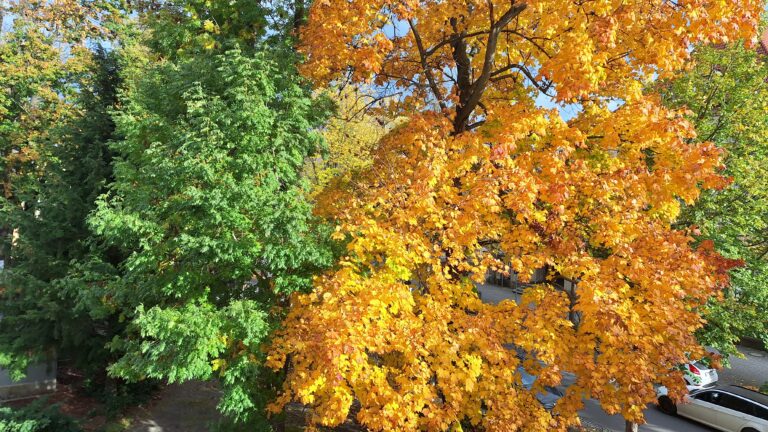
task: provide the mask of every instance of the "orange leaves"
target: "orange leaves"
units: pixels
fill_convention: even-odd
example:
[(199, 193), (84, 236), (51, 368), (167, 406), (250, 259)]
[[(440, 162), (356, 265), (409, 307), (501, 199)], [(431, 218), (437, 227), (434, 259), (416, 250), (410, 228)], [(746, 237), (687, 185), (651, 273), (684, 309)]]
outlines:
[[(301, 314), (302, 326), (292, 326), (277, 336), (277, 348), (295, 350), (297, 341), (307, 349), (306, 354), (296, 353), (292, 363), (297, 373), (291, 373), (286, 384), (296, 399), (313, 404), (318, 421), (323, 424), (335, 424), (345, 417), (349, 407), (323, 399), (328, 393), (353, 394), (363, 405), (357, 419), (380, 430), (415, 430), (422, 426), (435, 425), (435, 430), (445, 430), (454, 418), (458, 418), (466, 397), (479, 385), (482, 363), (478, 354), (467, 354), (459, 347), (471, 342), (468, 334), (474, 326), (471, 317), (468, 322), (458, 317), (466, 314), (428, 296), (417, 296), (403, 283), (385, 283), (391, 277), (385, 267), (366, 278), (351, 269), (342, 270), (321, 285), (334, 289), (334, 296), (340, 296), (339, 308), (328, 302), (328, 295), (315, 295), (311, 311), (296, 305), (290, 315)], [(435, 297), (451, 298), (468, 306), (461, 291), (446, 287)], [(271, 366), (278, 367), (285, 358), (270, 357)], [(438, 389), (431, 383), (435, 370), (441, 384)], [(445, 404), (434, 405), (438, 397), (446, 398)], [(321, 376), (312, 375), (310, 371), (327, 371)], [(451, 321), (455, 323), (455, 331), (447, 331)], [(449, 336), (445, 338), (434, 338), (442, 333)], [(358, 285), (364, 281), (365, 285), (363, 292)], [(324, 364), (319, 370), (310, 366)], [(337, 378), (324, 381), (322, 376)], [(424, 417), (417, 415), (423, 411)]]
[(714, 242), (708, 239), (701, 242), (699, 245), (697, 250), (703, 259), (716, 270), (717, 279), (716, 280), (720, 286), (727, 286), (729, 279), (729, 271), (735, 268), (744, 266), (745, 264), (744, 260), (740, 259), (730, 259), (722, 256), (715, 251)]
[[(637, 80), (649, 79), (656, 75), (666, 76), (682, 68), (687, 60), (690, 43), (700, 42), (720, 42), (753, 36), (762, 5), (757, 0), (712, 2), (695, 0), (678, 3), (663, 1), (632, 1), (604, 0), (584, 3), (567, 0), (531, 0), (524, 2), (448, 2), (418, 1), (402, 2), (355, 0), (350, 1), (326, 0), (315, 5), (310, 12), (309, 24), (302, 34), (303, 48), (310, 59), (304, 71), (323, 84), (348, 71), (355, 82), (376, 78), (379, 84), (390, 81), (401, 87), (410, 87), (421, 95), (429, 84), (425, 67), (437, 82), (450, 82), (442, 66), (456, 67), (452, 44), (459, 36), (464, 40), (474, 74), (480, 74), (486, 61), (485, 53), (492, 24), (499, 22), (504, 13), (522, 3), (528, 5), (521, 14), (504, 27), (504, 33), (490, 57), (497, 71), (487, 89), (506, 88), (514, 81), (519, 86), (527, 80), (520, 67), (501, 72), (503, 65), (519, 65), (533, 72), (530, 78), (554, 80), (557, 100), (569, 101), (597, 94), (623, 98), (641, 96)], [(431, 94), (450, 105), (454, 90), (444, 90), (442, 95)], [(527, 88), (531, 89), (533, 83), (528, 79)], [(409, 32), (408, 19), (413, 24)]]
[[(290, 355), (294, 369), (285, 385), (286, 396), (312, 405), (322, 424), (336, 424), (339, 404), (322, 402), (337, 386), (363, 405), (357, 419), (373, 430), (445, 430), (461, 419), (494, 430), (514, 430), (530, 423), (544, 430), (563, 428), (575, 420), (579, 394), (585, 392), (603, 401), (606, 408), (637, 419), (638, 409), (654, 397), (652, 383), (673, 379), (668, 369), (699, 350), (691, 332), (702, 324), (697, 310), (716, 292), (714, 267), (690, 246), (691, 238), (669, 228), (678, 198), (695, 196), (697, 184), (717, 177), (718, 155), (691, 141), (690, 127), (676, 113), (663, 110), (653, 98), (642, 98), (613, 112), (595, 105), (567, 124), (542, 109), (498, 104), (477, 132), (451, 136), (449, 123), (436, 114), (419, 115), (382, 138), (372, 163), (347, 190), (325, 191), (334, 195), (333, 214), (341, 224), (340, 233), (349, 236), (348, 255), (337, 269), (317, 281), (314, 294), (297, 297), (285, 327), (275, 342), (272, 367), (280, 367)], [(547, 285), (529, 288), (520, 303), (481, 304), (469, 279), (481, 280), (488, 268), (502, 268), (499, 252), (524, 281), (534, 269), (548, 265), (557, 274), (578, 281), (578, 288), (570, 293)], [(515, 384), (517, 359), (509, 344), (535, 355), (542, 363), (527, 364), (545, 384), (558, 384), (562, 370), (577, 374), (576, 382), (554, 419), (531, 400), (531, 394)], [(627, 372), (630, 363), (639, 365)]]
[[(447, 430), (464, 421), (489, 431), (560, 430), (575, 422), (583, 394), (598, 398), (606, 409), (640, 422), (644, 405), (655, 398), (653, 383), (660, 382), (679, 392), (679, 375), (670, 368), (701, 351), (692, 334), (701, 324), (700, 308), (714, 295), (726, 264), (704, 246), (695, 251), (690, 236), (671, 228), (682, 203), (694, 202), (702, 188), (722, 185), (720, 154), (712, 145), (698, 142), (683, 113), (664, 109), (657, 98), (643, 93), (646, 81), (672, 74), (686, 65), (690, 43), (752, 36), (761, 7), (758, 1), (717, 1), (536, 0), (501, 2), (323, 0), (314, 4), (302, 36), (306, 74), (321, 84), (343, 77), (355, 83), (373, 81), (396, 115), (411, 118), (378, 141), (372, 164), (350, 182), (331, 185), (318, 196), (319, 213), (339, 223), (336, 237), (349, 239), (346, 255), (337, 268), (317, 280), (314, 293), (294, 297), (294, 307), (274, 343), (270, 366), (278, 368), (293, 359), (278, 408), (292, 398), (310, 404), (320, 424), (338, 424), (354, 397), (362, 404), (357, 419), (371, 430)], [(549, 281), (527, 291), (520, 302), (480, 303), (471, 281), (481, 281), (488, 269), (514, 270), (524, 282), (541, 267), (549, 268)], [(535, 400), (536, 386), (560, 382), (564, 370), (575, 375), (575, 381), (551, 416)], [(543, 93), (556, 102), (578, 102), (578, 114), (566, 123), (555, 110), (542, 108), (538, 95)], [(527, 353), (525, 367), (540, 376), (532, 391), (522, 387), (517, 372), (518, 360), (511, 345)]]
[[(381, 28), (386, 22), (388, 14), (383, 13), (383, 1), (373, 2), (366, 1), (348, 2), (344, 5), (340, 5), (335, 2), (319, 2), (311, 9), (309, 19), (322, 24), (322, 35), (314, 32), (313, 27), (306, 28), (302, 34), (303, 48), (312, 61), (302, 71), (307, 75), (326, 83), (330, 81), (326, 78), (344, 71), (343, 63), (359, 65), (355, 70), (355, 78), (362, 81), (371, 79), (373, 73), (380, 72), (384, 56), (393, 46), (393, 41), (383, 35)], [(343, 53), (332, 51), (338, 49), (337, 42), (349, 43)]]

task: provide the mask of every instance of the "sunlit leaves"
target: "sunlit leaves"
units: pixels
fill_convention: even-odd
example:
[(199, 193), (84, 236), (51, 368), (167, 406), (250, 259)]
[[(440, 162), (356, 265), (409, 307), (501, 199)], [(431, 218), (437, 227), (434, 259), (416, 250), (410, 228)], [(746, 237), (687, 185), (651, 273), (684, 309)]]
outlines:
[(300, 173), (306, 157), (317, 152), (321, 141), (315, 129), (324, 115), (324, 106), (311, 97), (292, 68), (291, 53), (251, 49), (242, 51), (234, 41), (230, 50), (203, 49), (168, 60), (159, 59), (156, 52), (138, 48), (129, 52), (147, 59), (135, 58), (127, 80), (120, 111), (114, 114), (119, 132), (124, 138), (113, 142), (115, 179), (88, 223), (105, 244), (127, 253), (120, 265), (123, 274), (102, 288), (128, 317), (129, 328), (109, 345), (122, 358), (109, 369), (114, 375), (134, 381), (152, 378), (175, 381), (218, 378), (224, 392), (219, 407), (226, 414), (238, 420), (259, 420), (256, 429), (264, 430), (263, 406), (270, 395), (270, 373), (262, 374), (260, 346), (281, 312), (274, 308), (285, 294), (308, 288), (312, 272), (330, 263), (331, 256), (316, 232), (311, 230), (310, 208)]
[[(674, 365), (703, 352), (692, 334), (702, 325), (701, 311), (725, 282), (721, 259), (708, 248), (697, 250), (689, 233), (671, 228), (684, 203), (694, 203), (703, 188), (722, 188), (728, 181), (719, 175), (721, 153), (714, 145), (698, 141), (683, 112), (662, 107), (657, 97), (642, 93), (646, 81), (674, 74), (687, 64), (690, 42), (720, 42), (753, 35), (761, 5), (757, 2), (573, 1), (545, 0), (509, 4), (502, 2), (386, 2), (322, 0), (314, 4), (303, 36), (304, 72), (321, 84), (336, 80), (375, 84), (372, 91), (389, 102), (391, 113), (410, 117), (378, 142), (371, 167), (344, 188), (329, 187), (317, 197), (322, 213), (338, 221), (337, 238), (349, 240), (347, 252), (337, 269), (316, 280), (314, 293), (294, 296), (289, 316), (274, 343), (269, 363), (275, 369), (291, 364), (282, 397), (272, 407), (277, 411), (292, 399), (312, 406), (313, 423), (338, 425), (355, 399), (362, 405), (356, 419), (372, 430), (448, 430), (462, 424), (492, 431), (563, 429), (576, 422), (583, 395), (597, 398), (608, 411), (641, 422), (643, 407), (655, 398), (653, 383), (664, 383), (677, 395), (684, 390)], [(520, 303), (482, 304), (473, 285), (490, 269), (518, 272), (524, 282), (541, 266), (549, 269), (550, 281), (527, 291)], [(558, 384), (563, 370), (576, 374), (575, 382), (550, 414), (519, 381), (515, 347), (526, 353), (525, 366), (545, 385)], [(555, 109), (544, 109), (536, 97), (543, 92), (556, 101), (578, 103), (578, 113), (566, 123)], [(568, 292), (554, 286), (556, 276), (578, 282), (578, 288)]]

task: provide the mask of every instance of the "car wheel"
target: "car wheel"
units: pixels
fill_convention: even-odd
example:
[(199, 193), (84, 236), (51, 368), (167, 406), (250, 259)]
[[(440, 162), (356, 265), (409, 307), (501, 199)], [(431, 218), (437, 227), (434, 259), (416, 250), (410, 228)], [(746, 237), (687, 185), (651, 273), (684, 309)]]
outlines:
[(665, 395), (658, 397), (658, 405), (661, 411), (669, 415), (677, 415), (677, 409), (676, 405), (673, 400), (669, 397)]
[(749, 428), (742, 429), (742, 431), (740, 432), (760, 432), (756, 430), (756, 429), (748, 427)]

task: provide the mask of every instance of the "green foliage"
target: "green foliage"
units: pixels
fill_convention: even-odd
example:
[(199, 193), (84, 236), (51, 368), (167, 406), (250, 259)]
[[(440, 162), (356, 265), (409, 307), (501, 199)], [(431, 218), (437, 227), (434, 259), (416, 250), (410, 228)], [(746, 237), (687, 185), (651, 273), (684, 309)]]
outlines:
[[(0, 225), (13, 262), (1, 275), (0, 364), (20, 376), (30, 362), (55, 354), (73, 362), (88, 376), (87, 389), (116, 410), (159, 380), (218, 379), (224, 392), (219, 407), (235, 423), (266, 431), (270, 427), (260, 412), (279, 386), (281, 375), (262, 368), (262, 345), (280, 321), (290, 293), (309, 288), (312, 275), (333, 262), (328, 229), (313, 218), (302, 168), (307, 157), (320, 151), (324, 141), (317, 131), (326, 119), (330, 104), (325, 98), (314, 98), (294, 67), (299, 58), (291, 49), (292, 26), (305, 7), (299, 2), (254, 3), (192, 0), (174, 3), (139, 2), (137, 13), (130, 16), (145, 33), (135, 38), (130, 25), (121, 25), (113, 51), (77, 49), (78, 55), (90, 58), (74, 68), (43, 77), (68, 86), (53, 92), (51, 101), (66, 100), (67, 114), (46, 125), (18, 123), (21, 114), (6, 97), (11, 91), (0, 94), (0, 138), (11, 132), (18, 138), (35, 131), (39, 150), (4, 186), (13, 187), (13, 194), (6, 193)], [(21, 43), (0, 45), (5, 52), (21, 55)], [(18, 73), (28, 81), (40, 78), (26, 70)], [(38, 103), (42, 113), (53, 114), (50, 108)], [(11, 230), (20, 234), (11, 248)]]
[(188, 60), (162, 64), (144, 73), (117, 118), (120, 131), (127, 138), (112, 145), (119, 157), (115, 164), (115, 181), (91, 222), (94, 231), (116, 246), (133, 252), (123, 264), (127, 272), (121, 284), (143, 287), (139, 292), (124, 291), (137, 303), (159, 303), (166, 299), (233, 296), (232, 290), (245, 290), (241, 285), (254, 277), (274, 282), (277, 291), (290, 292), (307, 284), (306, 269), (329, 261), (322, 249), (307, 247), (309, 211), (298, 173), (305, 156), (319, 145), (319, 138), (309, 131), (317, 124), (310, 99), (296, 83), (275, 81), (280, 65), (263, 53), (247, 59), (238, 49), (221, 54), (207, 54)]
[[(294, 54), (275, 48), (245, 48), (241, 40), (221, 40), (221, 48), (186, 49), (169, 59), (159, 59), (159, 52), (132, 47), (138, 67), (128, 70), (121, 110), (114, 115), (118, 130), (124, 138), (113, 143), (115, 179), (88, 223), (107, 247), (125, 252), (125, 259), (119, 264), (120, 276), (97, 288), (94, 297), (103, 298), (130, 323), (126, 333), (115, 337), (109, 347), (122, 356), (111, 368), (111, 374), (133, 381), (155, 378), (176, 381), (217, 378), (223, 387), (219, 410), (238, 421), (268, 426), (259, 414), (277, 386), (277, 376), (262, 369), (262, 343), (281, 318), (274, 306), (285, 302), (289, 293), (309, 288), (311, 275), (331, 263), (332, 255), (324, 240), (328, 234), (316, 229), (301, 172), (304, 160), (323, 143), (315, 131), (324, 119), (326, 102), (312, 99), (294, 69)], [(152, 24), (161, 27), (152, 38), (166, 34), (163, 21)]]
[[(31, 20), (21, 17), (14, 19), (13, 28), (0, 34), (0, 90), (0, 174), (2, 209), (6, 211), (34, 198), (37, 175), (41, 167), (40, 159), (47, 151), (48, 129), (57, 126), (61, 117), (69, 114), (70, 102), (74, 89), (72, 76), (77, 74), (76, 60), (66, 63), (60, 62), (61, 51), (55, 47), (56, 33), (45, 33)], [(20, 12), (4, 3), (0, 8), (1, 14)], [(3, 254), (7, 257), (8, 243)], [(11, 227), (0, 225), (5, 231)]]
[(95, 199), (102, 193), (111, 176), (111, 154), (106, 143), (112, 136), (114, 128), (109, 112), (117, 101), (118, 73), (114, 55), (97, 49), (92, 58), (93, 68), (78, 78), (82, 90), (76, 103), (83, 113), (48, 132), (53, 139), (39, 163), (46, 168), (32, 186), (23, 192), (30, 196), (24, 206), (4, 206), (2, 224), (18, 229), (19, 236), (11, 254), (12, 266), (2, 273), (0, 281), (6, 289), (1, 292), (0, 348), (3, 366), (10, 367), (18, 376), (30, 361), (42, 359), (57, 350), (60, 357), (69, 358), (88, 372), (104, 371), (107, 361), (104, 346), (119, 325), (116, 318), (103, 314), (97, 321), (92, 318), (90, 309), (81, 304), (81, 292), (72, 286), (83, 288), (76, 270), (81, 263), (91, 260), (100, 253), (85, 222), (87, 216), (95, 207)]
[(665, 100), (671, 106), (688, 108), (700, 138), (713, 141), (725, 151), (725, 174), (732, 178), (732, 184), (724, 189), (706, 191), (694, 206), (684, 209), (679, 224), (698, 226), (702, 238), (713, 240), (719, 253), (729, 258), (744, 260), (745, 266), (731, 271), (731, 285), (726, 291), (723, 301), (712, 301), (706, 315), (707, 325), (698, 335), (701, 342), (716, 348), (725, 354), (737, 354), (734, 344), (744, 335), (768, 340), (768, 208), (768, 190), (764, 186), (768, 175), (768, 85), (765, 80), (768, 75), (768, 63), (753, 50), (739, 43), (728, 47), (700, 47), (693, 53), (697, 64), (691, 71), (660, 89)]
[(61, 413), (57, 405), (47, 405), (46, 399), (39, 399), (21, 409), (14, 409), (7, 407), (0, 407), (0, 431), (7, 432), (78, 432), (82, 431), (77, 422), (72, 418)]
[(89, 87), (88, 77), (94, 69), (93, 54), (88, 46), (99, 41), (111, 40), (111, 36), (127, 29), (122, 20), (124, 10), (120, 8), (121, 0), (101, 0), (97, 2), (58, 1), (45, 2), (13, 1), (0, 3), (0, 18), (4, 18), (0, 32), (0, 147), (0, 209), (3, 213), (0, 217), (0, 256), (11, 262), (11, 234), (15, 226), (8, 224), (7, 213), (28, 210), (37, 200), (40, 189), (48, 180), (49, 166), (56, 157), (57, 146), (62, 146), (60, 132), (61, 126), (76, 121), (83, 110), (81, 89)]
[(250, 51), (256, 46), (264, 46), (273, 49), (286, 50), (282, 53), (296, 60), (290, 51), (294, 33), (306, 13), (305, 0), (273, 1), (266, 3), (256, 3), (246, 0), (215, 1), (207, 0), (183, 0), (185, 1), (159, 3), (151, 1), (139, 2), (139, 8), (143, 13), (143, 21), (153, 32), (153, 37), (145, 42), (153, 51), (171, 59), (195, 56), (211, 50), (228, 50), (236, 46), (245, 51)]

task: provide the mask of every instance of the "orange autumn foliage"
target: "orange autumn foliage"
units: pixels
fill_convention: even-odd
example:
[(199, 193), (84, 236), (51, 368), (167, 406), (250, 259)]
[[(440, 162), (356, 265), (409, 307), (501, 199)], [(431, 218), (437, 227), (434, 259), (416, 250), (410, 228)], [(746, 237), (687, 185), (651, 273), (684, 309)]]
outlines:
[[(727, 281), (725, 262), (706, 245), (699, 251), (688, 234), (672, 227), (682, 202), (693, 203), (702, 188), (723, 187), (719, 153), (713, 145), (699, 142), (682, 113), (663, 108), (655, 96), (642, 93), (644, 81), (672, 74), (686, 65), (689, 44), (752, 37), (762, 5), (756, 1), (682, 1), (570, 0), (405, 2), (320, 0), (312, 7), (303, 39), (308, 58), (304, 72), (322, 85), (343, 75), (357, 84), (373, 80), (379, 89), (405, 88), (399, 97), (393, 91), (389, 109), (411, 119), (385, 136), (376, 148), (373, 164), (347, 189), (328, 189), (318, 199), (320, 213), (339, 222), (338, 237), (349, 239), (347, 254), (334, 269), (317, 279), (313, 293), (294, 296), (290, 313), (272, 344), (267, 365), (277, 369), (291, 362), (282, 394), (272, 407), (276, 412), (292, 399), (312, 407), (312, 423), (330, 426), (342, 423), (355, 399), (361, 404), (357, 420), (372, 431), (447, 430), (461, 425), (489, 431), (560, 430), (577, 423), (583, 396), (597, 398), (607, 411), (640, 422), (646, 404), (655, 399), (654, 383), (666, 384), (678, 397), (684, 390), (676, 365), (703, 353), (692, 333), (702, 325), (701, 308)], [(552, 273), (579, 283), (573, 294), (546, 283), (527, 289), (519, 303), (484, 304), (473, 286), (491, 269), (513, 270), (525, 279), (543, 265)], [(552, 412), (544, 410), (534, 397), (543, 386), (559, 384), (565, 371), (576, 377)], [(579, 113), (566, 123), (557, 111), (535, 102), (541, 92), (558, 101), (578, 104)], [(525, 369), (539, 377), (531, 390), (521, 386), (518, 352), (526, 352)]]

